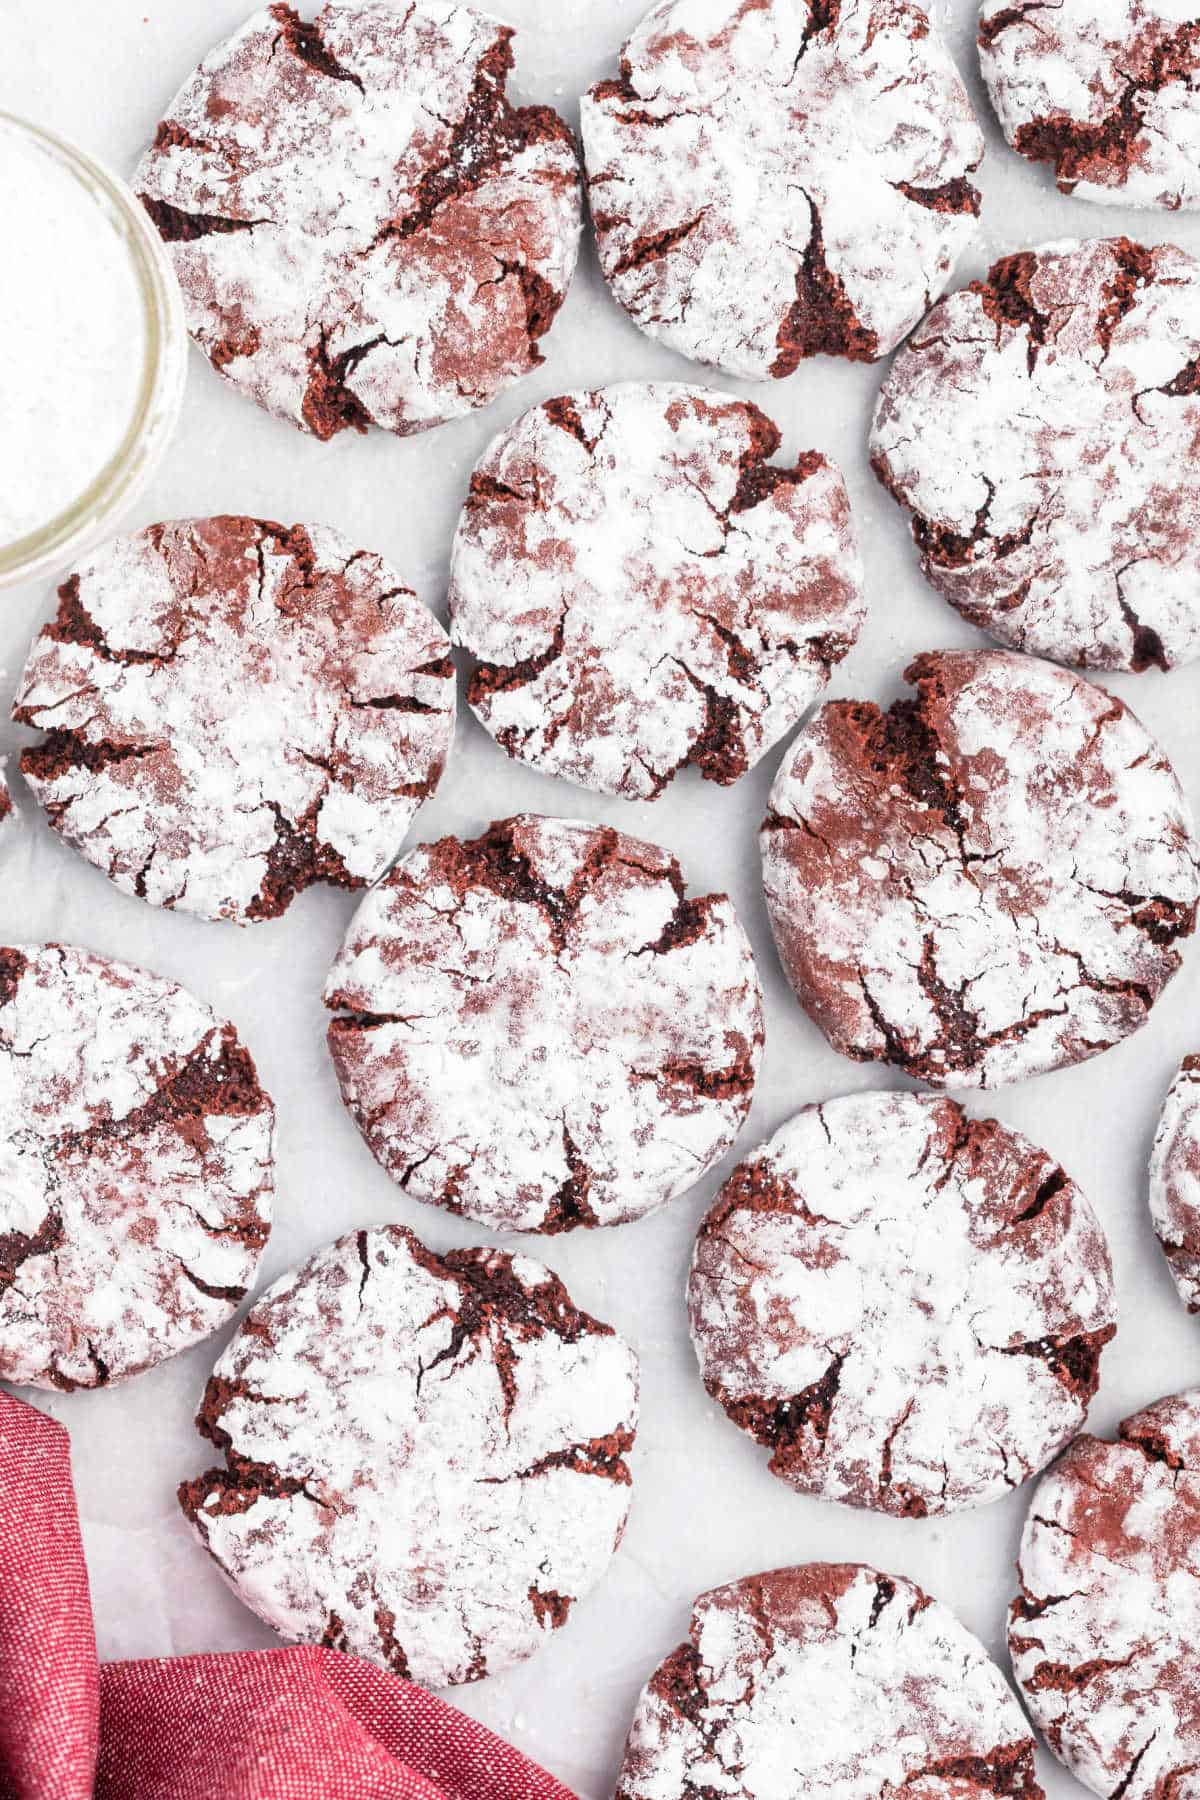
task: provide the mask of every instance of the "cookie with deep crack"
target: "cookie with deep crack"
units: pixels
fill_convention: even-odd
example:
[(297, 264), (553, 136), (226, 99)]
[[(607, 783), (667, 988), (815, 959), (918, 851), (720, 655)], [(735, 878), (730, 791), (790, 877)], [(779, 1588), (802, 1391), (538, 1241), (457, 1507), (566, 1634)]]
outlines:
[(1154, 1228), (1181, 1298), (1191, 1312), (1200, 1312), (1200, 1054), (1185, 1057), (1168, 1090), (1159, 1119), (1151, 1155), (1149, 1178), (1149, 1201)]
[(911, 1518), (950, 1512), (1000, 1497), (1043, 1467), (1081, 1427), (1098, 1382), (1101, 1352), (1116, 1330), (1111, 1263), (1103, 1231), (1085, 1197), (1050, 1155), (994, 1120), (973, 1121), (948, 1097), (869, 1092), (807, 1107), (733, 1172), (700, 1227), (688, 1285), (691, 1332), (706, 1387), (733, 1422), (771, 1452), (770, 1471), (803, 1493)]
[(58, 613), (35, 640), (14, 701), (13, 719), (47, 733), (42, 743), (21, 753), (21, 772), (58, 832), (121, 889), (163, 907), (243, 922), (279, 916), (313, 882), (358, 889), (377, 878), (395, 855), (418, 809), (439, 781), (454, 733), (455, 679), (446, 633), (387, 563), (329, 529), (220, 516), (169, 522), (114, 540), (60, 587)]
[(802, 729), (774, 784), (761, 838), (767, 903), (781, 959), (802, 1004), (842, 1055), (888, 1063), (934, 1085), (987, 1087), (1079, 1062), (1108, 1048), (1140, 1026), (1180, 963), (1182, 941), (1196, 928), (1200, 851), (1189, 806), (1166, 755), (1122, 701), (1056, 665), (1001, 651), (955, 651), (919, 656), (905, 674), (918, 693), (883, 710), (864, 701), (827, 703)]
[(900, 352), (880, 392), (871, 434), (871, 460), (878, 478), (908, 514), (926, 578), (965, 618), (1008, 645), (1079, 667), (1163, 671), (1200, 655), (1200, 264), (1172, 244), (1149, 248), (1118, 238), (1060, 243), (1006, 257), (985, 278), (943, 299)]
[(694, 1184), (729, 1149), (748, 1111), (764, 1043), (761, 992), (748, 940), (726, 895), (688, 896), (680, 866), (666, 850), (608, 827), (526, 814), (494, 824), (473, 842), (448, 837), (409, 852), (362, 903), (328, 977), (329, 1045), (344, 1101), (376, 1158), (408, 1194), (503, 1229), (550, 1233), (637, 1219)]
[(132, 184), (169, 248), (184, 294), (190, 332), (217, 371), (268, 410), (322, 439), (373, 424), (407, 436), (483, 406), (542, 360), (538, 343), (554, 321), (574, 271), (581, 221), (580, 171), (572, 134), (552, 107), (512, 105), (505, 94), (513, 61), (511, 28), (467, 6), (416, 0), (397, 8), (368, 4), (327, 5), (309, 22), (286, 3), (264, 7), (206, 57), (175, 97)]
[(1200, 11), (1181, 0), (981, 0), (978, 36), (981, 71), (1007, 141), (1023, 156), (1052, 166), (1061, 191), (1092, 202), (1174, 210), (1200, 207)]
[(1200, 1390), (1194, 1389), (1152, 1404), (1121, 1423), (1116, 1443), (1081, 1435), (1035, 1489), (1017, 1563), (1021, 1590), (1011, 1609), (1009, 1636), (1014, 1672), (1030, 1712), (1053, 1752), (1082, 1783), (1099, 1795), (1133, 1800), (1192, 1795), (1200, 1756), (1200, 1587), (1194, 1551), (1200, 1532)]
[(1034, 1769), (1034, 1742), (1010, 1688), (980, 1643), (947, 1609), (912, 1583), (860, 1564), (811, 1563), (747, 1578), (701, 1595), (692, 1611), (689, 1637), (659, 1665), (640, 1697), (627, 1744), (616, 1800), (678, 1800), (682, 1794), (719, 1800), (804, 1794), (814, 1800), (869, 1800), (883, 1792), (967, 1800), (1042, 1800)]
[(582, 101), (582, 127), (590, 202), (604, 274), (616, 299), (644, 332), (683, 354), (748, 379), (789, 376), (805, 358), (820, 354), (870, 361), (887, 354), (911, 329), (946, 285), (957, 258), (975, 233), (980, 197), (972, 178), (983, 156), (983, 138), (958, 72), (923, 11), (910, 0), (664, 0), (640, 22), (623, 48), (619, 77), (599, 82)]
[(269, 1231), (273, 1193), (273, 1107), (235, 1030), (185, 989), (150, 972), (70, 947), (54, 944), (0, 948), (0, 1379), (62, 1390), (106, 1385), (143, 1371), (219, 1329), (233, 1313), (252, 1284)]
[(179, 1501), (205, 1545), (247, 1604), (284, 1636), (357, 1654), (431, 1687), (476, 1680), (530, 1655), (600, 1578), (621, 1540), (630, 1501), (629, 1455), (637, 1424), (638, 1368), (633, 1351), (611, 1328), (578, 1309), (555, 1274), (531, 1259), (481, 1247), (436, 1255), (400, 1226), (346, 1235), (277, 1282), (250, 1312), (208, 1383), (196, 1425), (220, 1449), (225, 1463), (182, 1485)]
[(719, 783), (733, 783), (799, 721), (857, 635), (864, 612), (862, 567), (841, 472), (818, 452), (805, 452), (791, 468), (769, 462), (781, 442), (778, 428), (752, 403), (676, 383), (628, 383), (556, 397), (531, 410), (493, 441), (474, 473), (454, 546), (450, 595), (452, 638), (479, 659), (467, 696), (481, 722), (508, 754), (583, 786), (631, 798), (655, 798), (686, 764)]

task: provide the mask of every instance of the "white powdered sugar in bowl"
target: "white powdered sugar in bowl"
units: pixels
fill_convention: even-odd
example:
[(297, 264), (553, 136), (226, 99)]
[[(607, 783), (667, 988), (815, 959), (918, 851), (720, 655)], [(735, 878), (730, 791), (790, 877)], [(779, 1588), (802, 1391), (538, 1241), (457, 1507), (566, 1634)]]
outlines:
[(140, 489), (165, 450), (177, 418), (185, 379), (187, 342), (179, 289), (157, 235), (129, 190), (79, 150), (21, 120), (0, 112), (0, 177), (5, 193), (7, 254), (0, 262), (0, 532), (0, 586), (63, 564), (112, 525)]

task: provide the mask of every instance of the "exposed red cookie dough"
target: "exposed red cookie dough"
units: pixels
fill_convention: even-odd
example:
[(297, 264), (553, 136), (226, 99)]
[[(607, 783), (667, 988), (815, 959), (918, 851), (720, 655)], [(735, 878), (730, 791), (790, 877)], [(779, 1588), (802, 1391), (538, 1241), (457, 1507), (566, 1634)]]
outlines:
[(800, 1492), (910, 1518), (950, 1512), (1000, 1497), (1041, 1468), (1080, 1429), (1097, 1385), (1101, 1353), (1116, 1329), (1111, 1263), (1105, 1236), (1086, 1198), (1051, 1156), (995, 1120), (973, 1121), (948, 1097), (872, 1092), (806, 1107), (734, 1171), (699, 1228), (688, 1287), (691, 1331), (706, 1387), (734, 1422), (771, 1453), (770, 1470)]
[(374, 424), (403, 435), (423, 430), (483, 405), (542, 360), (539, 345), (562, 303), (576, 260), (581, 202), (577, 153), (566, 123), (549, 106), (512, 106), (505, 92), (513, 60), (511, 28), (467, 6), (414, 0), (403, 6), (327, 5), (310, 21), (286, 3), (266, 6), (209, 54), (174, 99), (134, 177), (134, 186), (167, 245), (183, 289), (190, 331), (217, 371), (261, 405), (321, 439)]
[(446, 634), (388, 564), (327, 528), (220, 516), (169, 522), (112, 541), (59, 589), (58, 612), (33, 644), (14, 702), (13, 719), (46, 732), (43, 742), (21, 753), (21, 772), (58, 832), (123, 890), (163, 907), (242, 922), (277, 917), (313, 882), (358, 889), (378, 877), (397, 852), (417, 811), (440, 779), (453, 736), (456, 682)]
[(376, 1158), (408, 1194), (503, 1229), (551, 1233), (636, 1219), (693, 1186), (730, 1146), (749, 1109), (763, 1044), (762, 998), (749, 942), (725, 895), (688, 896), (680, 866), (666, 850), (606, 827), (527, 814), (496, 823), (472, 842), (449, 837), (410, 851), (363, 901), (325, 984), (329, 1046), (344, 1100)]
[(802, 729), (774, 784), (761, 837), (767, 904), (783, 964), (804, 1007), (842, 1055), (884, 1061), (939, 1086), (991, 1086), (1084, 1060), (1138, 1029), (1180, 964), (1182, 942), (1195, 930), (1200, 858), (1190, 806), (1164, 753), (1121, 700), (1046, 661), (998, 651), (956, 651), (922, 655), (905, 672), (918, 694), (883, 711), (865, 701), (826, 704)]
[(1200, 1389), (1156, 1402), (1122, 1422), (1116, 1443), (1081, 1435), (1035, 1489), (1019, 1557), (1020, 1592), (1011, 1609), (1009, 1635), (1014, 1671), (1032, 1716), (1055, 1755), (1094, 1793), (1130, 1800), (1157, 1800), (1194, 1795), (1200, 1754), (1200, 1590), (1195, 1551), (1200, 1532)]

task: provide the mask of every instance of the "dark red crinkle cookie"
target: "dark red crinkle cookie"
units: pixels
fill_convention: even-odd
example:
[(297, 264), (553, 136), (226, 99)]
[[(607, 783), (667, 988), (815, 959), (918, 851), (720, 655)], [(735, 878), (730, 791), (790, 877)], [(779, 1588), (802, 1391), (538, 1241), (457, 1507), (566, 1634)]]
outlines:
[(860, 1564), (812, 1564), (757, 1575), (701, 1595), (693, 1608), (689, 1638), (660, 1664), (640, 1697), (629, 1736), (615, 1800), (671, 1800), (759, 1795), (765, 1800), (803, 1794), (809, 1800), (868, 1800), (871, 1795), (905, 1794), (971, 1800), (1043, 1800), (1035, 1775), (1033, 1738), (1009, 1686), (980, 1643), (951, 1612), (912, 1583)]
[(1153, 1225), (1180, 1296), (1191, 1312), (1200, 1312), (1200, 1054), (1185, 1056), (1165, 1096), (1152, 1149), (1149, 1174), (1149, 1199)]
[(542, 360), (538, 346), (563, 301), (576, 260), (581, 211), (579, 165), (572, 134), (552, 107), (511, 105), (505, 91), (512, 64), (512, 29), (467, 6), (414, 0), (402, 6), (327, 5), (309, 22), (286, 3), (263, 8), (207, 56), (176, 96), (132, 182), (167, 245), (183, 289), (190, 331), (216, 369), (265, 408), (321, 438), (373, 424), (407, 435), (480, 407)]
[(988, 1087), (1071, 1064), (1103, 1051), (1139, 1027), (1180, 965), (1182, 943), (1196, 927), (1200, 856), (1190, 807), (1166, 755), (1122, 701), (1063, 668), (1000, 650), (922, 655), (905, 673), (918, 695), (883, 709), (865, 702), (829, 702), (802, 728), (775, 781), (761, 838), (768, 909), (782, 961), (801, 1002), (837, 1049), (857, 1061), (885, 1061), (937, 1085)]
[(1194, 1796), (1200, 1754), (1200, 1590), (1195, 1548), (1200, 1537), (1200, 1389), (1154, 1402), (1122, 1422), (1115, 1442), (1080, 1436), (1035, 1489), (1018, 1556), (1020, 1591), (1010, 1611), (1009, 1644), (1017, 1683), (1050, 1748), (1078, 1780), (1098, 1795), (1147, 1800)]
[(417, 810), (438, 784), (453, 738), (456, 681), (446, 633), (387, 563), (326, 528), (221, 516), (164, 523), (112, 541), (60, 588), (58, 614), (34, 642), (14, 701), (13, 718), (47, 733), (42, 743), (21, 753), (22, 774), (61, 835), (125, 891), (164, 907), (241, 922), (276, 917), (313, 882), (358, 889), (378, 877), (396, 854)]
[(817, 353), (871, 361), (892, 350), (944, 289), (957, 257), (974, 235), (981, 196), (971, 180), (983, 156), (983, 140), (964, 85), (924, 10), (909, 0), (665, 0), (638, 24), (622, 50), (619, 76), (598, 82), (582, 101), (582, 126), (590, 201), (603, 271), (615, 297), (644, 332), (683, 354), (748, 379), (786, 376)]
[(140, 1372), (216, 1331), (231, 1316), (251, 1286), (269, 1233), (273, 1192), (273, 1107), (234, 1028), (175, 982), (80, 949), (54, 944), (0, 948), (0, 1379), (50, 1388), (98, 1387)]
[(1078, 198), (1109, 204), (1179, 210), (1200, 207), (1200, 12), (1183, 0), (1000, 0), (982, 0), (977, 38), (983, 76), (1007, 141), (1026, 158), (1052, 165), (1060, 188)]

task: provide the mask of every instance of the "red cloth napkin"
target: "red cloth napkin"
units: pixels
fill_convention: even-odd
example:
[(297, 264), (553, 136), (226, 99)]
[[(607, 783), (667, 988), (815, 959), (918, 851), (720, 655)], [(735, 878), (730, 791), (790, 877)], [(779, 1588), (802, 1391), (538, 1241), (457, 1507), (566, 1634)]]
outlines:
[(0, 1800), (237, 1800), (574, 1800), (569, 1791), (494, 1735), (437, 1698), (362, 1661), (331, 1650), (298, 1648), (98, 1665), (87, 1580), (71, 1478), (67, 1434), (55, 1421), (0, 1391)]

